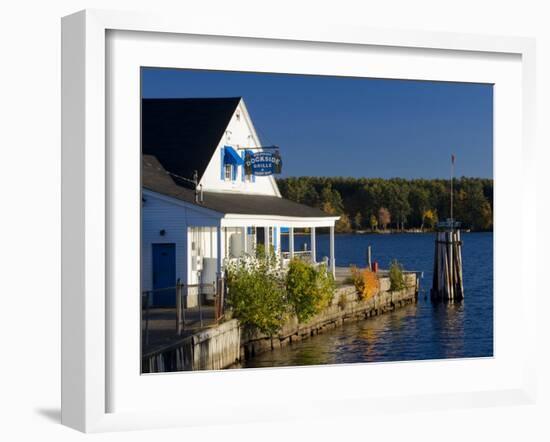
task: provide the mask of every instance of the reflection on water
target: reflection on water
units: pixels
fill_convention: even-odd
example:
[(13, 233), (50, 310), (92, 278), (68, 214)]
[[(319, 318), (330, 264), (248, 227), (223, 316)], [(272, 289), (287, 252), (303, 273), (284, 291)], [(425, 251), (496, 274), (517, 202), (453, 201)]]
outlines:
[[(262, 367), (312, 365), (361, 362), (390, 361), (493, 356), (492, 241), (492, 233), (464, 234), (463, 249), (465, 300), (459, 304), (431, 303), (428, 296), (420, 295), (417, 304), (407, 306), (396, 311), (362, 321), (351, 323), (277, 350), (257, 356), (245, 362), (244, 367)], [(390, 235), (362, 236), (346, 235), (337, 237), (337, 258), (339, 263), (354, 263), (363, 265), (364, 251), (369, 244), (373, 246), (375, 257), (385, 268), (393, 257), (403, 262), (408, 269), (424, 271), (423, 290), (429, 290), (433, 248), (433, 234), (417, 235)], [(319, 256), (323, 256), (326, 239), (321, 236), (318, 246)]]

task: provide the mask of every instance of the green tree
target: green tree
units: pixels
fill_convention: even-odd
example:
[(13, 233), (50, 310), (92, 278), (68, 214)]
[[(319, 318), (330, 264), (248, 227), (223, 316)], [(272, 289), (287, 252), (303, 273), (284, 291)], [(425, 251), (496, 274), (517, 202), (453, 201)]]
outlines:
[(416, 185), (415, 187), (414, 184), (409, 193), (409, 204), (411, 208), (411, 218), (410, 220), (413, 225), (420, 225), (423, 229), (424, 220), (424, 216), (425, 212), (429, 209), (430, 205), (430, 196), (428, 191), (422, 186)]
[(323, 205), (328, 203), (333, 210), (337, 214), (343, 213), (343, 202), (340, 194), (337, 190), (333, 189), (331, 184), (329, 182), (322, 190), (320, 196), (321, 202)]
[(363, 218), (360, 212), (359, 211), (355, 213), (354, 220), (354, 227), (359, 230), (361, 229), (362, 225)]
[(483, 185), (480, 180), (476, 180), (461, 178), (458, 184), (459, 189), (456, 193), (455, 199), (456, 203), (455, 218), (475, 230), (486, 230), (492, 228), (492, 209), (490, 204), (484, 194), (483, 189)]
[[(441, 179), (417, 179), (411, 180), (397, 179), (334, 177), (294, 177), (277, 180), (282, 196), (314, 207), (330, 207), (334, 214), (345, 214), (352, 220), (358, 212), (362, 217), (362, 227), (373, 214), (377, 218), (380, 207), (385, 207), (391, 214), (391, 220), (397, 228), (411, 227), (422, 228), (427, 221), (423, 215), (430, 209), (442, 219), (450, 217), (450, 181)], [(493, 195), (493, 179), (463, 178), (454, 180), (455, 218), (475, 230), (492, 229)]]

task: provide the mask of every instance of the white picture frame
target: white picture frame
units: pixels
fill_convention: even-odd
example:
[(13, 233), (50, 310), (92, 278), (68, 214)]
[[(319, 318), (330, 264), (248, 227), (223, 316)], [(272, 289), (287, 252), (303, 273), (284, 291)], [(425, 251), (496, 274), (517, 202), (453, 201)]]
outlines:
[[(534, 175), (535, 41), (526, 38), (350, 28), (342, 25), (324, 26), (275, 24), (269, 28), (263, 25), (210, 22), (206, 20), (109, 11), (87, 10), (62, 18), (62, 420), (63, 424), (87, 432), (209, 424), (215, 416), (217, 423), (241, 422), (339, 414), (364, 414), (372, 411), (480, 406), (507, 403), (532, 403), (535, 395), (535, 323), (527, 316), (527, 306), (536, 304), (535, 280), (528, 277), (528, 256), (536, 255), (534, 231), (526, 228), (528, 220), (535, 219), (535, 194)], [(217, 43), (229, 47), (233, 41), (259, 48), (266, 44), (284, 56), (290, 50), (306, 51), (318, 48), (338, 58), (339, 51), (367, 51), (377, 57), (396, 56), (395, 62), (389, 57), (385, 66), (374, 69), (380, 77), (395, 78), (437, 79), (496, 82), (502, 93), (495, 93), (495, 208), (495, 253), (495, 280), (495, 341), (495, 358), (488, 360), (464, 360), (424, 363), (373, 364), (335, 367), (262, 370), (233, 371), (212, 373), (185, 373), (142, 377), (130, 367), (127, 375), (136, 384), (120, 382), (119, 360), (139, 359), (138, 349), (129, 344), (128, 354), (113, 354), (118, 330), (132, 323), (119, 318), (120, 309), (114, 309), (108, 294), (117, 286), (110, 270), (121, 250), (110, 246), (118, 239), (115, 186), (120, 193), (121, 168), (135, 164), (131, 158), (122, 166), (120, 152), (113, 156), (108, 143), (118, 143), (106, 129), (106, 122), (116, 118), (116, 111), (107, 107), (110, 81), (116, 81), (117, 73), (108, 68), (117, 56), (124, 63), (140, 63), (132, 48), (154, 37), (161, 66), (178, 67), (180, 62), (165, 63), (174, 45), (185, 44), (186, 37), (192, 37), (206, 48), (200, 38), (215, 38)], [(522, 200), (521, 226), (510, 231), (502, 220), (506, 207), (505, 195), (512, 192)], [(196, 407), (172, 407), (166, 391), (184, 383), (198, 399)], [(355, 384), (365, 372), (397, 380), (387, 391)], [(518, 280), (505, 288), (502, 269), (507, 265), (505, 252), (520, 257)], [(316, 395), (314, 380), (340, 378), (342, 390), (326, 388), (326, 394)], [(132, 36), (120, 47), (128, 49), (128, 58), (110, 49), (108, 35)], [(515, 189), (506, 174), (520, 161), (523, 186)], [(198, 395), (203, 387), (225, 392), (218, 400), (208, 396), (209, 409)], [(411, 63), (406, 73), (397, 62), (410, 51), (416, 51), (418, 64)], [(291, 383), (303, 397), (290, 390), (283, 392), (294, 407), (281, 406), (280, 387)], [(151, 391), (166, 395), (166, 406), (151, 406)], [(235, 58), (226, 68), (252, 70), (254, 66)], [(505, 322), (517, 309), (514, 326), (517, 337), (506, 333)], [(406, 368), (409, 377), (420, 379), (416, 390), (400, 381)], [(437, 59), (456, 59), (459, 68), (454, 74)], [(486, 68), (470, 71), (460, 64), (463, 59), (472, 66), (488, 61)], [(445, 378), (454, 380), (447, 387), (437, 377), (438, 370), (445, 370)], [(504, 69), (490, 67), (491, 59), (504, 60)], [(264, 391), (273, 401), (253, 397), (253, 392)], [(511, 245), (504, 252), (502, 231)], [(118, 404), (113, 405), (112, 394), (117, 389)], [(430, 59), (432, 74), (427, 73), (426, 58)], [(145, 403), (136, 405), (141, 394)], [(514, 106), (502, 106), (501, 99)], [(514, 354), (519, 341), (523, 347)], [(325, 72), (320, 64), (316, 73)]]

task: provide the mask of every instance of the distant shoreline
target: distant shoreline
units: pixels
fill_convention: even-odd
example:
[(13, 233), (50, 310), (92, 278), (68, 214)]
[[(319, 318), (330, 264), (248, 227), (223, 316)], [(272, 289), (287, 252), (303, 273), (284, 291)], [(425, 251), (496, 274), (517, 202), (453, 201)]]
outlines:
[[(420, 234), (435, 233), (437, 230), (424, 230), (422, 231), (414, 229), (406, 230), (393, 230), (379, 231), (361, 230), (357, 230), (346, 232), (335, 232), (336, 235), (382, 235), (405, 234)], [(459, 229), (464, 233), (493, 233), (493, 230), (481, 230)], [(295, 231), (293, 236), (308, 236), (311, 234), (308, 232), (299, 232)], [(288, 232), (282, 232), (281, 235), (284, 236), (288, 236)], [(320, 227), (318, 230), (322, 230)]]

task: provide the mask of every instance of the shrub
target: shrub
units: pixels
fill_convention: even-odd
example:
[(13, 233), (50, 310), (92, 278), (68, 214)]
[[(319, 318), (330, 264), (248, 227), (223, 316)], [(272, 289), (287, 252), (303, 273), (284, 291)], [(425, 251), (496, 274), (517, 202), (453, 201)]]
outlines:
[(352, 279), (357, 292), (358, 292), (362, 299), (365, 300), (375, 295), (379, 290), (380, 284), (377, 275), (369, 269), (360, 270), (355, 266), (351, 266), (350, 270), (352, 275)]
[(362, 278), (361, 270), (357, 268), (358, 267), (354, 265), (350, 266), (351, 278), (357, 292), (359, 293), (363, 293), (364, 288), (364, 284), (363, 277)]
[(365, 269), (362, 274), (363, 284), (363, 291), (361, 292), (361, 296), (363, 300), (369, 299), (378, 293), (380, 286), (379, 280), (376, 274), (369, 269)]
[(300, 259), (293, 259), (289, 265), (288, 272), (286, 278), (286, 290), (289, 304), (301, 323), (306, 321), (320, 311), (329, 306), (334, 295), (335, 286), (332, 274), (328, 272), (325, 266), (316, 267)]
[(232, 310), (233, 317), (237, 318), (244, 326), (257, 329), (266, 334), (271, 335), (277, 332), (282, 325), (288, 312), (288, 308), (282, 275), (276, 261), (259, 254), (257, 257), (248, 257), (229, 265), (226, 272), (228, 295), (227, 303)]
[(390, 266), (389, 272), (390, 284), (390, 291), (397, 291), (401, 290), (405, 288), (405, 284), (402, 265), (396, 260), (393, 260)]
[(332, 273), (328, 271), (327, 267), (325, 265), (321, 265), (316, 268), (316, 286), (317, 308), (317, 312), (328, 307), (331, 303), (333, 299), (335, 291), (336, 286), (334, 278)]

